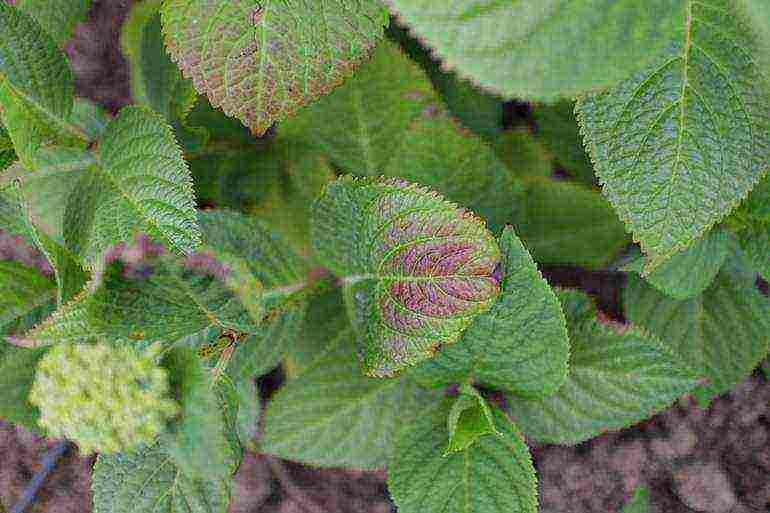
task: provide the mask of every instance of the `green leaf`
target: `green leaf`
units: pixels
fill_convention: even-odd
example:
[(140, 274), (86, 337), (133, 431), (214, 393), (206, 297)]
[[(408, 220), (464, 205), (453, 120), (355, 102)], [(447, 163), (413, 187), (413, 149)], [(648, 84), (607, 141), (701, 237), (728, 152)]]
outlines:
[(650, 271), (675, 254), (689, 247), (713, 226), (723, 220), (748, 194), (768, 169), (767, 152), (770, 147), (770, 87), (752, 57), (757, 49), (755, 34), (743, 24), (733, 0), (686, 0), (687, 18), (679, 41), (651, 66), (610, 90), (588, 96), (579, 101), (577, 110), (583, 133), (605, 193), (649, 258), (646, 271)]
[(43, 232), (38, 229), (31, 218), (31, 211), (22, 193), (20, 184), (17, 179), (13, 184), (6, 188), (0, 187), (0, 227), (10, 235), (23, 237), (29, 244), (33, 244), (46, 258), (53, 269), (58, 291), (57, 296), (57, 304), (62, 305), (81, 291), (88, 276), (77, 258), (65, 247), (59, 244)]
[(92, 290), (87, 307), (90, 323), (111, 338), (176, 340), (199, 332), (208, 327), (250, 334), (258, 333), (264, 312), (263, 286), (253, 275), (243, 259), (209, 250), (181, 258), (171, 255), (160, 245), (138, 237), (132, 246), (119, 245), (111, 250)]
[(650, 509), (650, 497), (649, 490), (639, 486), (634, 492), (634, 494), (630, 501), (622, 508), (621, 513), (649, 513)]
[(393, 12), (404, 23), (410, 26), (413, 34), (432, 48), (445, 67), (483, 87), (509, 98), (524, 98), (549, 101), (612, 85), (647, 63), (670, 44), (684, 18), (682, 6), (685, 0), (648, 0), (642, 4), (634, 0), (579, 0), (565, 3), (559, 0), (525, 0), (514, 2), (491, 0), (457, 3), (440, 0), (386, 0)]
[(177, 254), (189, 254), (200, 245), (200, 233), (196, 220), (194, 195), (190, 173), (168, 125), (156, 114), (144, 108), (126, 107), (108, 126), (99, 147), (99, 166), (81, 178), (70, 197), (65, 222), (65, 238), (87, 260), (93, 262), (106, 248), (121, 242), (128, 242), (137, 234), (144, 233), (160, 240)]
[[(2, 293), (0, 297), (0, 334), (12, 334), (25, 331), (29, 324), (38, 320), (55, 306), (57, 294), (57, 288), (55, 282), (49, 277), (44, 275), (37, 269), (28, 267), (21, 262), (0, 260), (0, 289)], [(0, 341), (0, 347), (5, 342)]]
[(282, 2), (249, 0), (243, 2), (223, 4), (209, 0), (169, 0), (162, 7), (162, 19), (168, 51), (187, 77), (192, 78), (198, 91), (207, 94), (213, 106), (222, 108), (226, 114), (238, 118), (258, 135), (264, 133), (273, 122), (282, 120), (306, 104), (327, 93), (350, 75), (382, 37), (388, 21), (386, 12), (376, 0), (331, 0), (324, 2), (305, 0), (292, 4)]
[(629, 241), (625, 229), (608, 202), (596, 192), (577, 184), (562, 181), (540, 180), (528, 184), (521, 216), (517, 223), (517, 231), (534, 258), (538, 263), (576, 265), (592, 269), (602, 267), (612, 260)]
[(513, 513), (536, 513), (538, 509), (537, 480), (529, 451), (518, 429), (499, 411), (494, 412), (495, 423), (501, 434), (482, 437), (468, 449), (445, 456), (441, 455), (448, 436), (446, 419), (452, 404), (446, 399), (440, 407), (430, 409), (410, 424), (404, 424), (397, 436), (392, 456), (388, 464), (388, 488), (400, 513), (490, 513), (503, 511)]
[(500, 251), (494, 239), (479, 219), (427, 189), (398, 180), (379, 180), (344, 177), (329, 185), (313, 209), (311, 235), (319, 259), (330, 269), (343, 279), (359, 340), (365, 375), (384, 377), (432, 357), (438, 345), (455, 343), (477, 315), (487, 310), (499, 294), (499, 283), (492, 275), (500, 259)]
[(443, 455), (446, 456), (454, 452), (465, 451), (479, 439), (487, 435), (501, 435), (496, 428), (492, 411), (482, 396), (471, 385), (465, 385), (460, 389), (460, 394), (453, 404), (448, 416), (447, 425), (449, 436), (449, 443)]
[(770, 341), (770, 326), (769, 322), (770, 302), (756, 289), (753, 274), (740, 274), (726, 265), (708, 289), (698, 296), (687, 300), (677, 300), (667, 297), (634, 276), (630, 276), (624, 295), (624, 302), (627, 319), (646, 328), (656, 335), (680, 358), (696, 370), (698, 375), (707, 379), (709, 383), (699, 386), (700, 393), (714, 396), (725, 392), (745, 378), (767, 354)]
[(151, 108), (165, 118), (171, 125), (185, 150), (199, 150), (208, 140), (208, 130), (201, 127), (192, 128), (187, 122), (187, 118), (197, 101), (197, 95), (191, 82), (183, 79), (181, 72), (166, 53), (162, 34), (160, 14), (162, 0), (150, 0), (135, 4), (122, 28), (120, 41), (122, 50), (130, 66), (131, 90), (135, 103)]
[(29, 167), (34, 168), (35, 153), (43, 143), (56, 140), (73, 145), (86, 140), (85, 136), (69, 122), (73, 104), (73, 78), (65, 57), (54, 41), (31, 17), (4, 3), (0, 3), (0, 106), (2, 110), (2, 121), (22, 162)]
[(760, 50), (756, 55), (757, 60), (764, 66), (765, 74), (770, 77), (770, 5), (763, 0), (738, 0), (737, 4), (742, 15), (744, 15), (750, 25), (758, 36), (760, 45)]
[(695, 385), (696, 374), (685, 366), (654, 337), (639, 329), (628, 326), (603, 325), (594, 318), (581, 318), (578, 310), (578, 318), (570, 320), (569, 326), (572, 345), (569, 376), (563, 386), (552, 396), (538, 399), (508, 396), (512, 417), (528, 436), (545, 443), (575, 444), (610, 430), (618, 430), (632, 425), (666, 408)]
[(410, 59), (418, 63), (426, 72), (432, 83), (451, 113), (459, 122), (462, 126), (487, 139), (493, 139), (500, 134), (503, 128), (503, 103), (501, 98), (484, 91), (459, 78), (456, 73), (442, 71), (440, 62), (431, 57), (429, 50), (422, 46), (418, 40), (410, 36), (406, 29), (392, 23), (387, 31), (388, 37), (395, 42), (399, 43)]
[(207, 475), (203, 479), (197, 480), (188, 478), (159, 445), (155, 445), (124, 453), (109, 456), (100, 454), (94, 466), (92, 484), (94, 513), (226, 513), (230, 499), (230, 480)]
[(563, 101), (555, 104), (545, 105), (539, 105), (534, 108), (533, 116), (537, 126), (536, 134), (546, 148), (569, 175), (588, 185), (594, 185), (595, 179), (592, 164), (585, 149), (574, 112), (575, 103), (571, 101)]
[[(104, 333), (90, 322), (87, 309), (89, 297), (89, 290), (83, 290), (80, 294), (60, 306), (41, 322), (29, 330), (15, 337), (17, 344), (27, 347), (38, 347), (47, 346), (59, 343), (80, 343), (89, 341), (93, 339), (105, 340)], [(112, 339), (117, 343), (123, 339)]]
[(136, 104), (147, 106), (170, 121), (172, 117), (171, 108), (174, 90), (182, 79), (181, 72), (165, 53), (160, 23), (160, 12), (162, 0), (150, 0), (135, 4), (123, 26), (121, 34), (121, 48), (129, 63), (131, 70), (131, 91)]
[(485, 219), (491, 231), (496, 234), (508, 223), (514, 220), (518, 205), (523, 199), (524, 191), (514, 176), (497, 157), (491, 147), (480, 139), (470, 134), (461, 132), (456, 125), (442, 112), (426, 111), (412, 123), (394, 157), (389, 162), (382, 174), (395, 178), (401, 178), (434, 188), (450, 200), (466, 207)]
[(72, 123), (85, 133), (88, 138), (93, 141), (97, 140), (101, 138), (112, 116), (98, 104), (84, 98), (75, 98), (71, 118)]
[(349, 323), (341, 292), (338, 288), (333, 288), (311, 297), (308, 304), (307, 315), (300, 334), (291, 343), (284, 366), (285, 371), (290, 379), (302, 374), (318, 358), (325, 353), (340, 332), (349, 327)]
[(347, 172), (360, 175), (379, 176), (394, 158), (394, 142), (408, 137), (407, 131), (415, 120), (440, 109), (440, 102), (424, 72), (413, 62), (408, 59), (396, 45), (382, 42), (374, 52), (371, 59), (341, 88), (301, 112), (294, 118), (280, 125), (281, 134), (312, 144), (328, 156), (334, 164)]
[(342, 331), (330, 349), (304, 372), (281, 388), (268, 404), (265, 422), (266, 430), (259, 449), (263, 452), (317, 466), (331, 467), (340, 466), (364, 469), (383, 468), (390, 453), (394, 433), (399, 426), (410, 423), (421, 415), (425, 407), (439, 397), (439, 393), (423, 391), (406, 376), (389, 380), (375, 379), (363, 376), (356, 362), (352, 330)]
[(13, 346), (4, 342), (0, 342), (0, 386), (3, 392), (0, 396), (0, 419), (9, 422), (22, 425), (28, 429), (38, 433), (37, 421), (39, 417), (39, 410), (27, 400), (35, 377), (37, 363), (46, 352), (48, 348), (26, 349)]
[[(685, 251), (676, 254), (645, 277), (646, 281), (665, 294), (676, 299), (687, 299), (701, 294), (713, 281), (728, 256), (730, 249), (730, 234), (726, 230), (716, 227)], [(634, 271), (644, 276), (645, 260), (643, 256), (620, 270)]]
[(233, 458), (232, 447), (226, 436), (227, 429), (210, 374), (205, 370), (195, 352), (188, 348), (174, 348), (167, 352), (163, 360), (163, 366), (168, 369), (171, 389), (182, 408), (182, 417), (170, 426), (170, 432), (162, 437), (164, 441), (164, 452), (170, 455), (184, 474), (193, 479), (202, 479), (206, 477), (223, 478), (229, 476), (233, 470), (232, 465)]
[(492, 145), (499, 159), (512, 171), (514, 175), (522, 179), (535, 178), (549, 178), (553, 175), (552, 160), (545, 154), (544, 150), (528, 129), (517, 128), (508, 130), (502, 133), (492, 141)]
[(86, 16), (92, 4), (92, 0), (16, 0), (14, 4), (16, 8), (34, 18), (55, 41), (60, 46), (73, 37), (75, 25), (86, 20)]
[(766, 281), (770, 281), (770, 223), (766, 223), (754, 222), (739, 234), (739, 243), (745, 257), (756, 272), (762, 276)]
[(97, 163), (92, 153), (83, 149), (58, 146), (43, 147), (36, 153), (34, 170), (19, 163), (12, 165), (0, 177), (0, 187), (20, 181), (20, 189), (28, 205), (31, 216), (40, 230), (57, 240), (63, 240), (65, 211), (67, 203), (66, 198), (70, 197), (77, 184), (85, 174), (92, 172)]
[(443, 386), (463, 381), (470, 376), (484, 384), (500, 389), (514, 391), (523, 395), (550, 395), (560, 387), (566, 378), (569, 343), (564, 317), (557, 299), (512, 229), (508, 227), (504, 231), (499, 242), (503, 255), (504, 273), (501, 298), (488, 311), (477, 317), (457, 344), (443, 347), (435, 359), (425, 362), (412, 373), (420, 383), (432, 386)]

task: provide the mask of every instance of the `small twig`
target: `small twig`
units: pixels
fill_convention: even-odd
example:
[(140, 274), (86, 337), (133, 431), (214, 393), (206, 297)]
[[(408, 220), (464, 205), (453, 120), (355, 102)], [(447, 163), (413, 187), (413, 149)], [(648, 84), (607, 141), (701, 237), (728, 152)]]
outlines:
[(299, 487), (293, 481), (288, 471), (280, 460), (274, 457), (265, 455), (265, 458), (273, 473), (278, 480), (287, 495), (296, 501), (303, 509), (312, 513), (325, 513), (325, 509), (320, 506)]
[(23, 513), (36, 501), (36, 496), (58, 463), (61, 457), (65, 455), (70, 446), (69, 442), (61, 441), (56, 444), (52, 449), (47, 452), (42, 461), (42, 468), (33, 478), (27, 487), (18, 503), (12, 508), (10, 513)]

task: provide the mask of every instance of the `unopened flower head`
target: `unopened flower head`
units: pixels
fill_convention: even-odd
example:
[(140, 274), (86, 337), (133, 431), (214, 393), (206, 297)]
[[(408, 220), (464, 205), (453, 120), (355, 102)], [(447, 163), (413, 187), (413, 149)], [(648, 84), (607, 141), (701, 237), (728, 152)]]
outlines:
[(53, 437), (69, 439), (77, 443), (83, 455), (95, 452), (116, 453), (152, 441), (163, 432), (168, 421), (179, 413), (179, 405), (170, 397), (167, 371), (155, 363), (159, 345), (144, 351), (139, 351), (130, 346), (112, 346), (104, 344), (60, 344), (50, 350), (38, 364), (37, 375), (30, 394), (30, 401), (41, 409), (40, 425)]

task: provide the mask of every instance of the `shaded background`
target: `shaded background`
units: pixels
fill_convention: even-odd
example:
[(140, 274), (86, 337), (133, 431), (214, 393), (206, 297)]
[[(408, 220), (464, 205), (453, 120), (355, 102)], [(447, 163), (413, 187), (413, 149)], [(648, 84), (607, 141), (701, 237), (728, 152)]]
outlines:
[[(693, 511), (720, 513), (769, 512), (770, 504), (770, 383), (759, 371), (704, 411), (685, 398), (669, 411), (631, 429), (603, 436), (574, 447), (532, 445), (539, 480), (542, 512), (618, 512), (637, 486), (649, 486), (654, 511), (675, 513)], [(383, 513), (395, 511), (388, 498), (384, 472), (360, 472), (336, 470), (318, 470), (261, 456), (247, 455), (235, 479), (231, 512), (280, 512), (287, 513), (350, 512)], [(88, 22), (77, 27), (76, 36), (66, 47), (75, 74), (77, 94), (91, 99), (113, 112), (131, 102), (128, 69), (118, 43), (121, 24), (133, 1), (95, 0)], [(54, 444), (0, 421), (0, 510), (10, 510), (39, 468), (43, 456)], [(93, 458), (82, 459), (70, 450), (40, 491), (32, 511), (58, 513), (91, 512), (90, 476)], [(551, 284), (582, 289), (593, 296), (605, 315), (622, 321), (619, 295), (625, 277), (618, 273), (549, 266), (542, 269)], [(531, 105), (507, 101), (501, 124), (535, 127)], [(260, 380), (261, 393), (267, 398), (283, 381), (280, 368)]]

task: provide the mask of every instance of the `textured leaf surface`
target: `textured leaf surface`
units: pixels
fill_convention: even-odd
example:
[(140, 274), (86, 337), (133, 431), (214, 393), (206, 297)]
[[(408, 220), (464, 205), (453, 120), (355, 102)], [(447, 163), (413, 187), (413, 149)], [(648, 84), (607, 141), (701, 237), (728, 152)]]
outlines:
[(100, 330), (114, 338), (176, 340), (210, 327), (252, 334), (257, 333), (264, 313), (263, 304), (262, 285), (250, 272), (246, 264), (236, 257), (210, 251), (194, 253), (187, 257), (181, 258), (168, 254), (161, 245), (156, 244), (139, 237), (132, 246), (118, 245), (110, 251), (87, 304), (88, 319)]
[(77, 241), (81, 255), (92, 261), (108, 247), (121, 242), (130, 242), (138, 233), (144, 233), (160, 240), (177, 254), (190, 254), (200, 243), (200, 233), (196, 220), (194, 195), (190, 173), (168, 125), (156, 114), (144, 108), (127, 107), (108, 126), (99, 147), (99, 165), (94, 173), (87, 174), (77, 185), (68, 209), (70, 245)]
[[(720, 227), (712, 230), (688, 249), (674, 255), (654, 271), (645, 277), (646, 281), (665, 294), (676, 299), (686, 299), (701, 294), (713, 281), (728, 256), (730, 249), (730, 233)], [(644, 258), (639, 258), (623, 269), (644, 275)]]
[(404, 135), (402, 143), (384, 171), (384, 175), (416, 182), (434, 188), (450, 200), (466, 207), (485, 219), (491, 231), (497, 233), (508, 223), (512, 222), (523, 199), (524, 190), (513, 175), (497, 157), (491, 147), (477, 137), (462, 131), (445, 113), (428, 110), (415, 120)]
[(60, 46), (73, 36), (75, 27), (80, 22), (84, 22), (93, 0), (15, 0), (16, 8), (33, 17), (56, 42)]
[(675, 300), (662, 294), (636, 277), (631, 276), (624, 297), (626, 313), (629, 320), (652, 331), (674, 352), (710, 383), (700, 386), (704, 392), (712, 396), (726, 392), (752, 371), (767, 354), (770, 341), (770, 327), (769, 323), (770, 303), (755, 287), (753, 275), (742, 275), (725, 268), (702, 295), (686, 300)]
[(495, 435), (500, 434), (496, 428), (493, 413), (483, 397), (471, 385), (464, 385), (461, 389), (460, 394), (451, 406), (447, 421), (447, 427), (449, 435), (449, 443), (444, 453), (445, 456), (454, 452), (465, 451), (480, 438), (487, 435)]
[(563, 101), (555, 104), (536, 106), (533, 112), (533, 116), (537, 125), (537, 135), (547, 149), (568, 174), (586, 184), (593, 185), (595, 181), (593, 166), (584, 147), (577, 120), (574, 114), (574, 101)]
[(307, 103), (328, 92), (351, 74), (381, 38), (388, 22), (386, 13), (376, 0), (332, 0), (325, 2), (305, 0), (289, 3), (273, 0), (264, 1), (251, 0), (223, 3), (213, 0), (172, 0), (164, 3), (162, 13), (168, 51), (187, 77), (192, 78), (198, 91), (206, 93), (214, 106), (222, 108), (226, 114), (236, 117), (258, 134), (264, 133), (272, 123), (283, 119)]
[(313, 145), (328, 155), (332, 162), (347, 172), (361, 175), (380, 176), (394, 158), (394, 141), (402, 140), (413, 121), (440, 108), (440, 103), (426, 74), (393, 43), (382, 43), (374, 52), (372, 57), (344, 86), (301, 112), (294, 118), (281, 125), (281, 133), (296, 138)]
[(406, 376), (388, 380), (375, 379), (363, 376), (356, 362), (352, 330), (342, 331), (328, 351), (299, 376), (282, 387), (268, 405), (265, 422), (266, 430), (260, 446), (261, 451), (284, 458), (319, 466), (340, 466), (364, 469), (383, 468), (390, 453), (395, 430), (420, 416), (427, 405), (439, 398), (439, 392), (424, 392)]
[(446, 201), (440, 195), (418, 186), (395, 180), (381, 181), (344, 177), (329, 185), (314, 207), (311, 234), (317, 254), (327, 267), (345, 280), (352, 317), (360, 339), (360, 348), (365, 374), (377, 376), (387, 376), (432, 356), (438, 345), (454, 343), (476, 316), (489, 308), (499, 293), (498, 281), (492, 275), (500, 259), (500, 251), (493, 237), (473, 214)]
[(201, 480), (191, 480), (175, 465), (170, 457), (157, 445), (111, 456), (100, 455), (94, 466), (92, 488), (95, 513), (225, 513), (230, 499), (230, 490), (229, 479), (221, 479), (211, 476)]
[(31, 17), (4, 3), (0, 3), (0, 105), (2, 109), (2, 120), (22, 161), (29, 166), (34, 162), (34, 154), (43, 142), (58, 139), (72, 140), (73, 133), (69, 120), (73, 104), (73, 78), (65, 57), (54, 41)]
[(29, 349), (22, 349), (0, 341), (0, 382), (3, 392), (0, 396), (0, 419), (9, 422), (22, 425), (34, 432), (38, 431), (37, 421), (39, 417), (39, 410), (27, 400), (35, 377), (37, 363), (47, 350), (47, 348)]
[[(103, 333), (94, 326), (89, 320), (87, 309), (88, 291), (83, 291), (66, 303), (61, 305), (41, 322), (37, 324), (30, 330), (16, 336), (18, 342), (25, 346), (36, 347), (48, 346), (58, 343), (72, 343), (85, 342), (95, 339), (104, 340)], [(118, 342), (120, 338), (113, 341)]]
[(666, 57), (608, 91), (589, 96), (579, 102), (578, 112), (584, 135), (605, 193), (650, 258), (646, 266), (651, 270), (677, 252), (686, 249), (741, 202), (768, 169), (767, 155), (770, 150), (770, 89), (752, 57), (757, 49), (755, 36), (738, 15), (733, 0), (686, 0), (687, 16), (679, 42), (672, 46)]
[(624, 78), (667, 47), (684, 17), (683, 8), (684, 0), (649, 0), (642, 4), (634, 0), (581, 0), (566, 3), (560, 0), (527, 0), (515, 2), (484, 0), (457, 3), (440, 0), (386, 0), (400, 20), (410, 26), (414, 34), (427, 43), (450, 69), (486, 88), (509, 97), (549, 100), (570, 96), (612, 84)]
[(503, 253), (504, 274), (501, 297), (489, 311), (478, 316), (457, 344), (443, 347), (435, 359), (426, 362), (414, 371), (414, 377), (422, 383), (433, 386), (442, 386), (463, 381), (470, 376), (484, 384), (526, 395), (548, 395), (554, 393), (566, 379), (569, 344), (564, 316), (557, 299), (510, 226), (500, 238), (500, 246)]
[(636, 328), (602, 325), (594, 318), (579, 316), (570, 320), (571, 356), (568, 379), (553, 396), (540, 399), (529, 399), (508, 395), (512, 417), (528, 436), (544, 443), (575, 444), (609, 430), (619, 430), (640, 421), (665, 408), (695, 385), (697, 375), (686, 367), (655, 338)]
[(514, 513), (534, 513), (538, 511), (537, 480), (529, 451), (518, 429), (500, 411), (495, 411), (495, 423), (501, 434), (482, 437), (466, 450), (442, 456), (448, 437), (446, 422), (451, 403), (445, 401), (441, 407), (429, 410), (412, 423), (403, 427), (397, 437), (392, 457), (388, 465), (388, 488), (400, 513), (490, 513), (503, 511)]
[(597, 193), (580, 185), (562, 181), (540, 180), (528, 184), (521, 216), (517, 224), (517, 230), (534, 259), (540, 263), (577, 265), (589, 268), (599, 268), (611, 261), (629, 240), (624, 227), (608, 202)]

